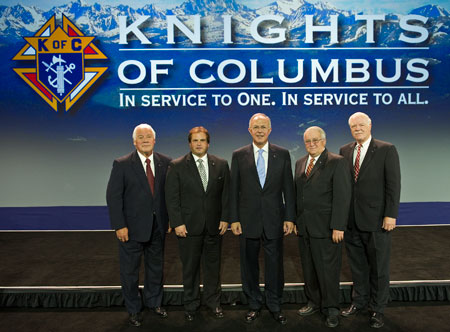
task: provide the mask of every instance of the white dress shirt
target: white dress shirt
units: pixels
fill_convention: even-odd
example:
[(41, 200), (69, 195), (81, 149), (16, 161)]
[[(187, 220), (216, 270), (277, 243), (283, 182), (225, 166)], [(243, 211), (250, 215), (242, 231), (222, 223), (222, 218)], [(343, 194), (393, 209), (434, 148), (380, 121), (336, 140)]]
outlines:
[(206, 154), (201, 158), (200, 158), (194, 154), (192, 154), (197, 167), (198, 169), (198, 161), (199, 159), (203, 160), (203, 164), (206, 174), (206, 178), (208, 184), (209, 178), (209, 172), (208, 161), (207, 154)]
[(313, 157), (310, 155), (308, 155), (308, 157), (305, 168), (305, 175), (306, 173), (311, 159), (314, 158), (314, 160), (313, 164), (315, 165), (320, 157), (321, 155), (320, 153), (317, 157)]
[(148, 158), (143, 155), (143, 154), (138, 151), (137, 151), (145, 172), (146, 172), (147, 167), (146, 164), (146, 159), (150, 159), (150, 166), (152, 170), (153, 174), (154, 177), (155, 175), (155, 168), (154, 163), (153, 152)]
[[(262, 156), (263, 156), (265, 167), (265, 174), (267, 177), (268, 159), (268, 142), (262, 147), (263, 151)], [(257, 165), (257, 162), (260, 148), (258, 147), (253, 143), (253, 148), (255, 161), (255, 165)]]
[[(359, 166), (361, 167), (362, 164), (365, 156), (368, 150), (369, 145), (372, 138), (372, 136), (370, 136), (362, 145), (360, 155), (360, 159)], [(355, 163), (356, 157), (359, 143), (356, 143), (353, 154), (353, 166)]]

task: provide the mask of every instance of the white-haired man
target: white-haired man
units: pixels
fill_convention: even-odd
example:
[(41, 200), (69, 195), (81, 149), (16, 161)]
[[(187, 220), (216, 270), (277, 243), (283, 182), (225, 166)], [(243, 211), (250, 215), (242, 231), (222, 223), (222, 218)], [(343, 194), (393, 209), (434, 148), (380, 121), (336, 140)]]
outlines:
[(399, 157), (395, 145), (372, 138), (371, 134), (372, 122), (368, 115), (364, 113), (358, 112), (349, 117), (350, 130), (355, 141), (341, 147), (340, 154), (348, 161), (353, 182), (352, 198), (349, 216), (348, 230), (345, 234), (345, 243), (352, 273), (353, 284), (352, 301), (351, 306), (341, 312), (341, 316), (348, 317), (367, 307), (370, 314), (370, 327), (379, 328), (384, 325), (383, 311), (389, 300), (389, 268), (391, 241), (391, 231), (395, 228), (399, 206), (401, 185)]
[[(115, 231), (119, 246), (120, 271), (122, 291), (126, 307), (129, 314), (129, 323), (133, 326), (140, 326), (143, 320), (142, 313), (143, 304), (159, 316), (165, 318), (167, 314), (166, 310), (161, 307), (163, 291), (163, 254), (165, 234), (168, 229), (168, 218), (166, 209), (164, 188), (167, 169), (171, 159), (153, 150), (156, 136), (155, 132), (149, 124), (140, 124), (133, 131), (133, 143), (136, 148), (133, 152), (114, 161), (107, 189), (107, 203), (109, 211), (111, 226)], [(144, 281), (143, 300), (139, 293), (139, 272), (142, 254), (144, 255), (145, 277)]]

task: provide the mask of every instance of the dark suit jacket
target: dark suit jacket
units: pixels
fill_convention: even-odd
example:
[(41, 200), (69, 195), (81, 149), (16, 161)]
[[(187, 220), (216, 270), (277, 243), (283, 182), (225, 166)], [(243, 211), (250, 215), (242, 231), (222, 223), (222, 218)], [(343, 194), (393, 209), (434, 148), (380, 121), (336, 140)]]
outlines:
[(283, 237), (283, 221), (295, 221), (295, 202), (290, 154), (288, 150), (269, 143), (268, 160), (268, 166), (265, 184), (261, 187), (256, 169), (253, 145), (251, 144), (235, 151), (232, 156), (231, 175), (230, 208), (230, 222), (241, 222), (243, 236), (247, 238), (258, 238), (262, 235), (263, 229), (268, 240)]
[(166, 182), (166, 200), (171, 228), (185, 224), (188, 232), (188, 236), (200, 235), (206, 229), (209, 234), (214, 235), (219, 234), (219, 221), (228, 221), (229, 189), (229, 169), (227, 161), (212, 155), (208, 154), (208, 171), (209, 173), (207, 191), (204, 191), (200, 175), (194, 158), (190, 152), (188, 154), (171, 162), (168, 170)]
[(308, 155), (304, 156), (296, 162), (294, 181), (296, 193), (297, 213), (297, 226), (300, 235), (306, 235), (317, 238), (331, 238), (333, 229), (345, 231), (347, 223), (351, 196), (351, 181), (348, 169), (347, 161), (342, 157), (336, 154), (329, 152), (325, 149), (320, 156), (307, 178), (305, 171), (307, 165)]
[[(363, 231), (378, 231), (382, 229), (382, 224), (384, 216), (397, 218), (399, 206), (401, 185), (399, 157), (395, 146), (390, 143), (372, 139), (360, 169), (357, 182), (353, 184), (353, 193), (349, 223), (349, 228), (356, 226)], [(352, 142), (340, 148), (340, 154), (348, 161), (350, 173), (354, 180), (353, 157), (353, 151), (357, 142)]]
[(163, 238), (168, 226), (168, 218), (166, 208), (164, 192), (167, 167), (171, 158), (153, 151), (155, 168), (155, 174), (154, 197), (152, 196), (144, 168), (138, 155), (137, 151), (135, 151), (114, 161), (112, 170), (107, 189), (107, 203), (110, 217), (111, 227), (116, 230), (124, 227), (128, 228), (130, 240), (145, 242), (149, 240), (152, 234), (153, 218), (153, 214), (155, 214), (158, 227), (162, 234)]

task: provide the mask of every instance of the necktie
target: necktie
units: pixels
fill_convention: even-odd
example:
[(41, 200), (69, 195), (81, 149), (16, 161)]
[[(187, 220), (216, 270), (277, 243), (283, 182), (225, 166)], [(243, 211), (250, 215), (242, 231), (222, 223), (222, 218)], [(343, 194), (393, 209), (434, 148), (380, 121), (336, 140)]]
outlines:
[(265, 164), (263, 154), (264, 150), (263, 149), (259, 149), (261, 150), (258, 150), (257, 167), (258, 176), (260, 181), (261, 187), (264, 187), (265, 180), (266, 176), (265, 171)]
[(197, 160), (198, 164), (198, 168), (201, 179), (203, 186), (205, 192), (207, 188), (207, 177), (205, 168), (203, 164), (203, 160), (201, 159), (199, 159)]
[(355, 159), (354, 168), (354, 180), (356, 183), (359, 173), (360, 169), (360, 165), (361, 149), (362, 145), (360, 144), (358, 144), (357, 154)]
[(308, 177), (310, 173), (314, 166), (314, 162), (315, 160), (316, 159), (312, 158), (311, 157), (310, 162), (307, 168), (306, 172), (306, 176)]
[(154, 194), (154, 175), (152, 171), (151, 166), (150, 167), (151, 160), (147, 158), (145, 161), (146, 163), (146, 173), (148, 181), (152, 194), (153, 196)]

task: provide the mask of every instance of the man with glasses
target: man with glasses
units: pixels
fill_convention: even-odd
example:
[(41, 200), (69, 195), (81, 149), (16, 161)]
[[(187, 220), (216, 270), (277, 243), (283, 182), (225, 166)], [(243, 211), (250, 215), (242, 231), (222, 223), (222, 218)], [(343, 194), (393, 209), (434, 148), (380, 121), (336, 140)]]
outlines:
[(305, 284), (305, 292), (308, 299), (308, 304), (298, 311), (300, 316), (308, 316), (320, 310), (326, 318), (325, 323), (327, 327), (336, 327), (339, 323), (339, 281), (342, 258), (342, 243), (347, 222), (351, 195), (351, 182), (347, 164), (343, 157), (330, 152), (326, 148), (326, 135), (323, 129), (315, 126), (307, 129), (304, 134), (304, 144), (308, 154), (296, 161), (294, 182), (296, 194), (297, 209), (296, 232), (299, 236), (299, 244), (301, 260)]
[(259, 286), (259, 267), (258, 260), (261, 243), (264, 250), (265, 268), (265, 302), (274, 319), (281, 324), (286, 324), (287, 320), (285, 316), (281, 311), (281, 305), (284, 283), (283, 260), (283, 235), (287, 235), (293, 232), (295, 216), (295, 203), (290, 155), (287, 150), (267, 142), (272, 129), (270, 118), (264, 114), (258, 113), (252, 116), (249, 123), (249, 131), (253, 139), (253, 143), (236, 150), (232, 157), (230, 195), (230, 214), (231, 228), (234, 234), (240, 236), (240, 249), (241, 271), (243, 290), (249, 302), (249, 310), (244, 318), (248, 324), (258, 318), (263, 302), (263, 296)]

